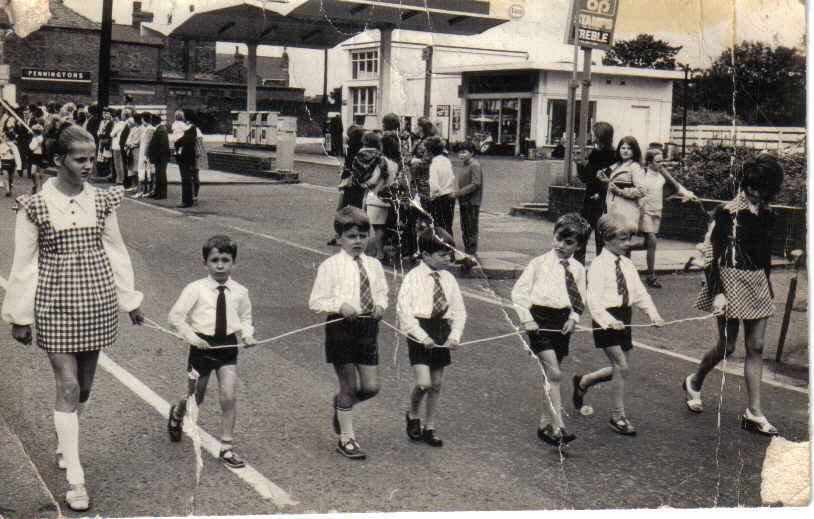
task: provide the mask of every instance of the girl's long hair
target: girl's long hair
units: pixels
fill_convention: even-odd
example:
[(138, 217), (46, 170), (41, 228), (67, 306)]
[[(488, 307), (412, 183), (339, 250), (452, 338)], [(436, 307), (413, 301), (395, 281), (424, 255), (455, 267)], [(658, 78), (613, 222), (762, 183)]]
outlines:
[(641, 149), (635, 137), (631, 136), (624, 136), (619, 142), (616, 149), (616, 153), (615, 160), (620, 163), (624, 162), (620, 155), (620, 152), (622, 145), (626, 144), (630, 146), (633, 152), (632, 161), (636, 163), (641, 163), (642, 156)]

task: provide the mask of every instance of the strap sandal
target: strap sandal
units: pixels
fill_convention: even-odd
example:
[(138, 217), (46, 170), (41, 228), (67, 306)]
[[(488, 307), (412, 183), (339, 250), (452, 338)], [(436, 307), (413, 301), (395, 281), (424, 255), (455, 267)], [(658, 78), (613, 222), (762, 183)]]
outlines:
[(611, 418), (609, 422), (609, 426), (613, 431), (623, 435), (633, 436), (636, 435), (636, 430), (630, 422), (626, 417), (620, 417), (619, 419), (615, 419)]
[(176, 412), (177, 406), (173, 405), (170, 409), (167, 425), (167, 429), (171, 442), (180, 442), (182, 437), (182, 431), (183, 415), (180, 419), (176, 418)]
[(572, 401), (575, 409), (580, 410), (584, 404), (583, 400), (586, 393), (588, 389), (582, 389), (580, 386), (582, 375), (574, 375), (572, 379), (573, 385)]
[(340, 438), (337, 443), (337, 451), (344, 456), (350, 459), (365, 459), (366, 455), (359, 445), (357, 441), (353, 438), (344, 441)]
[(417, 441), (422, 440), (422, 433), (421, 422), (419, 418), (410, 418), (409, 411), (405, 414), (406, 424), (406, 432), (410, 440)]
[(656, 277), (648, 277), (645, 282), (647, 285), (653, 288), (662, 288), (662, 286)]
[(434, 429), (424, 429), (422, 436), (422, 440), (427, 444), (433, 447), (442, 447), (443, 443), (442, 439), (437, 436)]
[(692, 381), (694, 377), (694, 374), (689, 374), (682, 383), (682, 387), (685, 393), (685, 400), (687, 408), (694, 413), (701, 413), (703, 410), (703, 404), (700, 391), (695, 391), (692, 387)]
[(68, 506), (71, 510), (78, 512), (87, 511), (90, 507), (90, 499), (84, 483), (79, 485), (71, 485), (71, 487), (66, 494), (65, 499)]
[(245, 467), (245, 462), (236, 454), (232, 448), (228, 448), (220, 451), (219, 460), (227, 467), (233, 469), (239, 469)]
[(741, 417), (741, 427), (745, 430), (768, 436), (774, 436), (779, 434), (778, 430), (769, 422), (765, 416), (756, 416), (752, 414), (748, 408)]
[(562, 432), (559, 430), (556, 434), (552, 424), (548, 424), (542, 428), (538, 428), (537, 433), (538, 438), (544, 442), (548, 444), (553, 446), (557, 446), (561, 445), (562, 441)]

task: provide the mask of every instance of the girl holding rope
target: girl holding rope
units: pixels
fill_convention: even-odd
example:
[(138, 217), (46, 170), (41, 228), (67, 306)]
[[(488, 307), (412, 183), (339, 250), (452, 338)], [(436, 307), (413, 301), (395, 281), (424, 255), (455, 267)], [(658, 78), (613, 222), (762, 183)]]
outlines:
[(767, 321), (774, 312), (772, 287), (769, 279), (771, 263), (771, 231), (774, 217), (768, 203), (780, 190), (783, 179), (783, 172), (775, 157), (765, 154), (747, 161), (743, 166), (739, 190), (735, 198), (716, 209), (707, 241), (711, 247), (712, 257), (706, 268), (707, 283), (695, 303), (699, 309), (712, 312), (718, 316), (718, 343), (705, 354), (696, 372), (687, 376), (683, 383), (687, 408), (694, 413), (700, 413), (703, 409), (700, 391), (706, 375), (722, 360), (735, 351), (739, 322), (743, 321), (745, 337), (746, 356), (744, 370), (749, 402), (748, 406), (741, 418), (741, 424), (744, 429), (766, 435), (775, 435), (779, 432), (764, 415), (761, 403), (760, 385), (762, 376), (762, 356)]
[(116, 211), (123, 197), (122, 187), (99, 190), (85, 182), (92, 171), (96, 156), (95, 140), (87, 131), (70, 123), (64, 123), (56, 132), (52, 152), (58, 175), (44, 184), (38, 194), (19, 196), (15, 230), (15, 245), (13, 265), (2, 310), (3, 319), (12, 324), (12, 338), (26, 345), (32, 341), (32, 323), (36, 328), (37, 345), (47, 353), (56, 381), (56, 400), (54, 410), (54, 423), (58, 439), (57, 461), (67, 469), (67, 479), (70, 487), (65, 500), (72, 510), (83, 511), (89, 508), (90, 500), (79, 455), (79, 414), (89, 398), (100, 351), (114, 343), (118, 332), (118, 310), (128, 311), (133, 324), (141, 324), (143, 320), (140, 308), (143, 297), (134, 287), (134, 276), (129, 256), (118, 227)]

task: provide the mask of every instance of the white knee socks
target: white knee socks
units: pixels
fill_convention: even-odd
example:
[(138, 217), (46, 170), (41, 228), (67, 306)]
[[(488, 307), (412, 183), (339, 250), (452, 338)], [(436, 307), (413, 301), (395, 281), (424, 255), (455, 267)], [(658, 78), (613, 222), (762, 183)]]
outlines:
[(79, 426), (77, 412), (67, 413), (58, 411), (54, 411), (54, 422), (60, 448), (65, 460), (67, 467), (67, 480), (69, 484), (74, 485), (84, 484), (84, 474), (79, 457)]

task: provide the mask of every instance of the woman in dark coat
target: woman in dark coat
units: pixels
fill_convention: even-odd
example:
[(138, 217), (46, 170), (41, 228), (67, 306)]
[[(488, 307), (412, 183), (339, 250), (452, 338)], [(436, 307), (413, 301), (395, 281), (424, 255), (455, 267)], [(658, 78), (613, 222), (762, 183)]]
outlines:
[[(604, 243), (596, 229), (597, 221), (604, 212), (607, 187), (607, 182), (598, 177), (597, 173), (612, 165), (615, 160), (615, 151), (613, 145), (613, 127), (607, 122), (596, 122), (592, 129), (594, 148), (586, 157), (578, 157), (577, 162), (577, 172), (580, 179), (585, 185), (585, 193), (583, 207), (581, 213), (594, 230), (597, 256), (602, 249)], [(576, 252), (574, 257), (584, 264), (587, 246), (582, 246)]]

